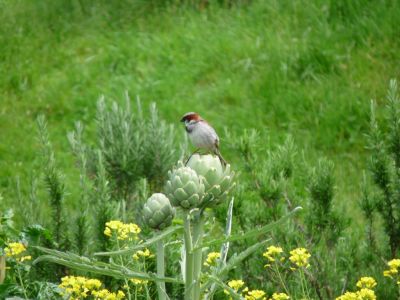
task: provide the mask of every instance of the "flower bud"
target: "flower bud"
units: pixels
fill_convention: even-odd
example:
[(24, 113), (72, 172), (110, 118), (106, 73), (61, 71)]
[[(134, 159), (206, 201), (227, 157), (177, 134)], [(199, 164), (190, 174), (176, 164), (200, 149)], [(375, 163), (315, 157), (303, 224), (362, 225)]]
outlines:
[(148, 199), (144, 206), (143, 211), (143, 217), (148, 226), (152, 228), (161, 230), (171, 225), (173, 219), (175, 215), (175, 209), (171, 205), (170, 201), (164, 194), (160, 193), (155, 193)]
[(234, 184), (233, 182), (234, 172), (230, 172), (230, 166), (229, 164), (223, 167), (218, 157), (211, 155), (202, 155), (195, 154), (191, 158), (187, 164), (187, 166), (194, 170), (201, 178), (205, 186), (205, 191), (208, 197), (210, 197), (210, 204), (218, 204), (225, 200), (229, 192), (233, 188)]
[(185, 209), (190, 209), (199, 206), (203, 198), (204, 192), (205, 187), (201, 180), (194, 170), (190, 168), (186, 167), (181, 167), (169, 172), (169, 179), (166, 184), (165, 191), (171, 202), (173, 206), (180, 206)]

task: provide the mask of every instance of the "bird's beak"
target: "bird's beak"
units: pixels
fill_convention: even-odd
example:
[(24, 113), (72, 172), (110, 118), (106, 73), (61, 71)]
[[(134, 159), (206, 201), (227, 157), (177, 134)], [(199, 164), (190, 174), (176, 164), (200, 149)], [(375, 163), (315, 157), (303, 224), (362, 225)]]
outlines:
[(180, 121), (180, 122), (184, 122), (185, 120), (183, 117)]

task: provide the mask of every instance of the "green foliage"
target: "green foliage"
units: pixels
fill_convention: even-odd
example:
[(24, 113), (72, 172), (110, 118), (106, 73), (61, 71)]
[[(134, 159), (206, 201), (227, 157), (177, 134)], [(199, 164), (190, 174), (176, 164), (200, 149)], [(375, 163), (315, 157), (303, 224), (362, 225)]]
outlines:
[(55, 160), (55, 155), (50, 142), (47, 130), (47, 125), (44, 115), (38, 117), (37, 121), (39, 136), (42, 147), (42, 152), (44, 171), (44, 178), (49, 195), (49, 200), (52, 211), (53, 234), (56, 242), (61, 249), (69, 249), (69, 238), (65, 221), (63, 207), (65, 192), (65, 188), (63, 176), (57, 168)]
[(367, 230), (366, 228), (367, 239), (369, 247), (374, 248), (375, 246), (375, 240), (376, 238), (374, 234), (374, 227), (373, 229), (374, 221), (374, 213), (376, 210), (376, 204), (374, 194), (373, 196), (369, 185), (369, 181), (368, 183), (366, 175), (364, 172), (363, 180), (361, 184), (362, 195), (359, 203), (365, 218), (367, 222)]
[(98, 146), (104, 158), (105, 169), (116, 194), (116, 198), (128, 200), (133, 191), (134, 185), (140, 178), (146, 178), (152, 185), (159, 186), (165, 177), (167, 172), (172, 165), (176, 155), (173, 127), (160, 120), (155, 104), (150, 105), (150, 117), (146, 119), (143, 115), (140, 100), (137, 100), (137, 112), (135, 115), (130, 107), (130, 100), (127, 94), (126, 105), (124, 109), (114, 102), (111, 109), (107, 109), (103, 98), (98, 103), (97, 121), (98, 135)]
[(312, 240), (316, 243), (322, 238), (327, 242), (331, 244), (335, 244), (346, 226), (347, 220), (342, 216), (341, 218), (333, 209), (334, 185), (334, 180), (333, 175), (334, 167), (333, 163), (324, 159), (320, 159), (316, 167), (312, 169), (309, 180), (310, 205), (307, 218), (308, 233), (310, 234)]
[(382, 132), (379, 127), (375, 115), (374, 103), (371, 104), (371, 124), (369, 136), (369, 147), (372, 154), (370, 166), (374, 182), (381, 192), (377, 200), (376, 206), (382, 216), (386, 233), (388, 235), (392, 258), (396, 255), (400, 246), (400, 228), (399, 224), (400, 218), (400, 200), (399, 196), (400, 168), (399, 144), (400, 130), (400, 101), (397, 89), (397, 81), (391, 80), (387, 96), (388, 108), (387, 121), (389, 125), (387, 132)]

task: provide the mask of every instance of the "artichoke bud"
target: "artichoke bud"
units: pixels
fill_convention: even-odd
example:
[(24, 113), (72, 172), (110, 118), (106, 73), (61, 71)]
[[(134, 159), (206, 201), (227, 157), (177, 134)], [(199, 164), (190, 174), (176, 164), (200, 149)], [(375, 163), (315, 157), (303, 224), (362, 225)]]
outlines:
[(204, 183), (205, 187), (205, 191), (207, 195), (211, 196), (210, 204), (217, 204), (225, 200), (229, 192), (235, 185), (233, 181), (234, 173), (230, 169), (230, 165), (223, 167), (218, 157), (211, 155), (202, 155), (194, 154), (191, 158), (187, 164), (187, 166), (193, 169), (201, 178)]
[(165, 191), (171, 202), (173, 206), (179, 206), (185, 209), (190, 209), (199, 206), (203, 198), (204, 193), (205, 189), (204, 184), (195, 171), (188, 167), (182, 166), (168, 173), (169, 179), (165, 186)]
[(171, 205), (170, 201), (164, 194), (160, 193), (155, 193), (148, 199), (144, 206), (143, 211), (143, 217), (148, 226), (152, 228), (161, 230), (171, 225), (173, 219), (175, 215), (175, 209)]

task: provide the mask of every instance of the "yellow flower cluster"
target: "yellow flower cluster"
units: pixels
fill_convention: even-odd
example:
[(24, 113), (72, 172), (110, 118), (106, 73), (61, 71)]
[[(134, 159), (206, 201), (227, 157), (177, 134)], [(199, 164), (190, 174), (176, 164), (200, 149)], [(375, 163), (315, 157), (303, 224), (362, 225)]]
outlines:
[(110, 292), (110, 291), (106, 289), (103, 289), (99, 291), (93, 291), (92, 294), (95, 298), (97, 300), (103, 299), (106, 300), (120, 300), (125, 299), (125, 295), (123, 291), (119, 290), (117, 293), (113, 292)]
[[(389, 266), (389, 270), (385, 270), (383, 273), (384, 276), (392, 278), (398, 275), (400, 266), (400, 259), (393, 259), (386, 264)], [(398, 282), (396, 283), (400, 285), (400, 281), (396, 281)]]
[(282, 252), (283, 254), (283, 250), (282, 248), (278, 246), (278, 247), (272, 245), (268, 247), (266, 252), (263, 253), (263, 256), (267, 258), (270, 262), (276, 262), (274, 261), (278, 258), (281, 260), (285, 259), (283, 258), (285, 257), (281, 257)]
[(30, 260), (33, 258), (29, 255), (23, 255), (26, 250), (26, 246), (22, 243), (18, 242), (12, 242), (11, 244), (10, 242), (4, 250), (7, 257), (13, 258), (18, 262), (22, 262), (26, 260)]
[(93, 296), (97, 300), (119, 300), (124, 299), (125, 295), (121, 290), (116, 293), (112, 292), (106, 289), (100, 289), (102, 284), (100, 280), (96, 279), (90, 279), (85, 277), (79, 276), (66, 276), (61, 279), (61, 283), (58, 287), (63, 290), (62, 295), (67, 296), (69, 300), (76, 300)]
[(266, 300), (265, 293), (264, 291), (260, 290), (251, 290), (247, 292), (247, 295), (245, 295), (245, 299), (248, 300)]
[(122, 221), (115, 220), (114, 221), (110, 221), (106, 223), (106, 227), (104, 231), (104, 234), (109, 237), (110, 237), (114, 234), (116, 234), (118, 240), (125, 240), (130, 239), (128, 240), (138, 239), (137, 235), (141, 232), (141, 230), (139, 226), (133, 223), (129, 223), (127, 224), (120, 222)]
[(355, 292), (347, 292), (343, 295), (341, 296), (336, 298), (336, 300), (377, 300), (376, 295), (374, 291), (370, 289), (365, 288)]
[(308, 268), (310, 266), (309, 261), (309, 257), (310, 259), (311, 255), (312, 254), (308, 253), (307, 249), (303, 248), (297, 248), (291, 251), (290, 250), (291, 257), (290, 255), (289, 260), (293, 263), (298, 267), (304, 267)]
[[(290, 251), (290, 255), (289, 260), (298, 267), (304, 267), (308, 268), (310, 266), (309, 261), (310, 256), (311, 258), (311, 254), (304, 248), (297, 248)], [(278, 246), (271, 245), (266, 249), (268, 250), (263, 253), (263, 255), (270, 263), (265, 265), (266, 268), (271, 267), (271, 263), (275, 263), (278, 261), (282, 262), (286, 259), (283, 255), (283, 251), (284, 252), (282, 248)], [(295, 270), (295, 267), (290, 269)]]
[(130, 279), (131, 282), (135, 285), (144, 285), (148, 283), (148, 280), (145, 280), (133, 278), (134, 279)]
[(244, 281), (242, 280), (232, 280), (228, 282), (228, 286), (235, 290), (236, 292), (239, 291), (240, 288), (244, 286)]
[(207, 256), (205, 263), (204, 261), (204, 266), (215, 266), (217, 262), (217, 261), (220, 257), (220, 253), (218, 252), (210, 252)]
[[(228, 282), (228, 286), (233, 289), (236, 293), (245, 293), (249, 290), (248, 289), (247, 287), (244, 287), (244, 281), (242, 280), (232, 280)], [(226, 290), (224, 290), (224, 293), (228, 295), (229, 295), (229, 292)], [(244, 288), (241, 291), (241, 289), (243, 286)], [(232, 299), (231, 296), (230, 299)]]
[(338, 300), (358, 300), (359, 298), (358, 299), (358, 294), (355, 292), (346, 292), (345, 294), (340, 296), (335, 299)]
[(133, 259), (138, 260), (142, 257), (145, 258), (153, 257), (153, 256), (149, 250), (150, 249), (145, 248), (144, 250), (139, 250), (134, 254), (132, 255)]
[(376, 300), (376, 295), (373, 289), (377, 284), (374, 278), (370, 277), (362, 277), (357, 283), (357, 287), (360, 289), (356, 292), (347, 292), (343, 295), (340, 296), (335, 299), (337, 300)]
[[(244, 286), (246, 285), (245, 284), (243, 280), (232, 280), (227, 283), (227, 284), (230, 288), (234, 290), (237, 294), (241, 294), (242, 297), (247, 300), (266, 300), (266, 294), (264, 291), (260, 290), (249, 290), (249, 288)], [(286, 294), (284, 293), (274, 293), (270, 299), (268, 300), (287, 300), (291, 298)], [(229, 291), (225, 290), (224, 291), (225, 295), (230, 295)], [(233, 299), (230, 296), (229, 299)]]
[(360, 278), (356, 285), (357, 287), (361, 289), (365, 288), (370, 289), (374, 288), (377, 284), (374, 278), (370, 277), (363, 277), (361, 278)]
[(289, 300), (290, 298), (287, 294), (283, 293), (275, 293), (271, 296), (273, 297), (269, 299), (271, 300)]

